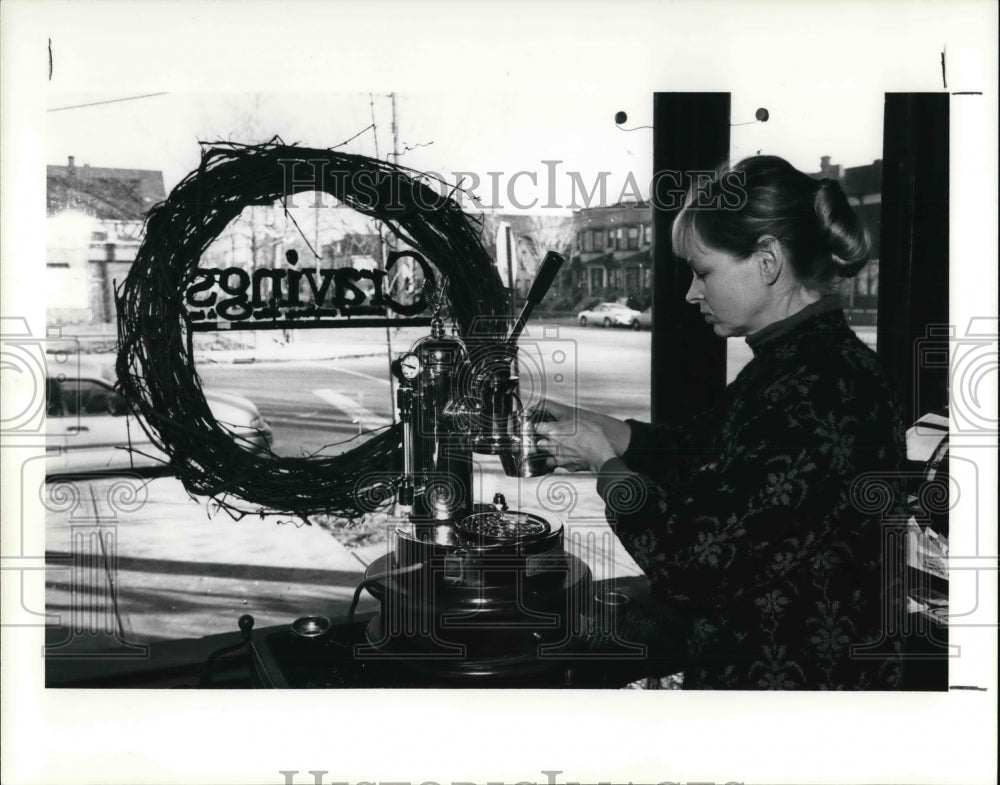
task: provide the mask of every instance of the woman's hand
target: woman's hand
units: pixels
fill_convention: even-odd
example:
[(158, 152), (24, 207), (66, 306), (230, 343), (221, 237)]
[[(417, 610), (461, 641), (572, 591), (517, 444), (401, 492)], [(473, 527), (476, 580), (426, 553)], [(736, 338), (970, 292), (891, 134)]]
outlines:
[(610, 458), (619, 457), (627, 448), (631, 430), (626, 423), (602, 414), (549, 401), (545, 401), (531, 410), (530, 415), (536, 422), (535, 429), (540, 450), (548, 454), (547, 463), (548, 467), (561, 467), (573, 471), (597, 471)]

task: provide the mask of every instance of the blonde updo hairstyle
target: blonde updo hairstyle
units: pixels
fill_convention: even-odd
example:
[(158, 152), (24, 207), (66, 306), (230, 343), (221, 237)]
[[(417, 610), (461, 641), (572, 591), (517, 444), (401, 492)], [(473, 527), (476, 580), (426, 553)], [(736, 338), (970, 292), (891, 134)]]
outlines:
[(702, 245), (743, 258), (749, 257), (758, 247), (762, 236), (773, 236), (781, 243), (796, 279), (804, 287), (819, 291), (832, 291), (841, 280), (855, 276), (867, 263), (870, 251), (869, 233), (838, 182), (828, 179), (817, 180), (796, 169), (784, 159), (774, 156), (754, 156), (731, 166), (720, 167), (713, 176), (694, 180), (672, 229), (672, 243), (675, 255), (691, 259), (690, 249), (695, 245)]

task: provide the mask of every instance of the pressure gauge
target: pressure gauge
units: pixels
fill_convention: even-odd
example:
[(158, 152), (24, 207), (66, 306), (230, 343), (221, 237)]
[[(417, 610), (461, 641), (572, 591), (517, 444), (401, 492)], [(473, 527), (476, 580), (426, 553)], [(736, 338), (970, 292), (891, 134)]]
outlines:
[(417, 355), (413, 353), (406, 353), (399, 357), (396, 363), (398, 376), (403, 380), (408, 381), (414, 380), (418, 375), (420, 371), (420, 361)]

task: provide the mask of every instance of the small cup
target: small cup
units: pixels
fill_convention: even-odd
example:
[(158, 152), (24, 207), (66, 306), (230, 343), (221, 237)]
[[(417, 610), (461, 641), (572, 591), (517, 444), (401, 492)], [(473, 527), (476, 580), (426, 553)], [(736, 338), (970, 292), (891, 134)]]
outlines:
[(535, 431), (533, 423), (525, 416), (519, 424), (514, 450), (500, 455), (502, 465), (507, 476), (526, 478), (540, 476), (551, 473), (554, 468), (547, 465), (548, 454), (538, 449), (538, 437)]

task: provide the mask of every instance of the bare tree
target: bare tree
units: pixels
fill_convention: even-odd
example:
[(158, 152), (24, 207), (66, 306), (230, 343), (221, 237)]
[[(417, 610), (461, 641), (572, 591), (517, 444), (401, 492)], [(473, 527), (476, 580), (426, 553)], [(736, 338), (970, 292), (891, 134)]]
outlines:
[[(517, 290), (520, 295), (524, 295), (534, 277), (543, 258), (551, 250), (568, 257), (576, 229), (574, 216), (517, 215), (487, 214), (484, 218), (484, 245), (495, 254), (497, 229), (502, 222), (510, 223), (515, 240), (517, 279)], [(554, 287), (558, 291), (569, 279), (565, 268), (557, 278)]]

